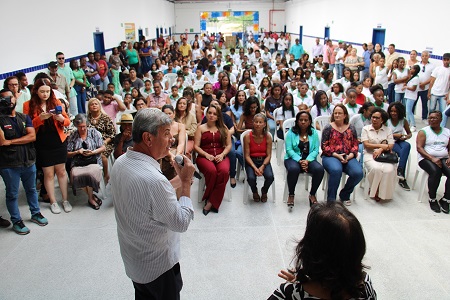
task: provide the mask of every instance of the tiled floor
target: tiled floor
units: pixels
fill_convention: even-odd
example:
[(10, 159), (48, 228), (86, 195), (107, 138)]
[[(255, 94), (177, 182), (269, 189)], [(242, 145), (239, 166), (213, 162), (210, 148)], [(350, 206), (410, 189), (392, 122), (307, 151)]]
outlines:
[[(284, 183), (282, 169), (272, 159), (276, 175), (276, 202), (243, 204), (243, 184), (239, 183), (232, 191), (232, 202), (224, 201), (218, 214), (212, 213), (205, 217), (201, 212), (202, 205), (196, 202), (197, 184), (193, 188), (192, 194), (195, 201), (196, 215), (187, 232), (182, 235), (181, 250), (182, 254), (181, 265), (184, 282), (181, 299), (266, 299), (282, 280), (277, 277), (277, 271), (290, 265), (296, 240), (302, 237), (309, 207), (303, 185), (298, 184), (295, 209), (290, 213), (282, 200)], [(49, 226), (40, 227), (28, 221), (29, 214), (22, 190), (20, 204), (22, 215), (32, 232), (26, 236), (15, 235), (10, 228), (0, 230), (0, 269), (2, 273), (0, 284), (0, 299), (133, 299), (134, 291), (130, 280), (126, 277), (119, 251), (113, 208), (110, 201), (106, 201), (99, 211), (93, 210), (86, 205), (86, 196), (70, 197), (74, 210), (68, 214), (52, 215), (47, 204), (41, 204), (43, 214), (49, 219)], [(363, 224), (367, 245), (367, 252), (364, 263), (371, 267), (369, 272), (380, 299), (450, 299), (450, 288), (447, 281), (450, 276), (450, 215), (433, 213), (426, 202), (417, 203), (417, 190), (408, 192), (397, 187), (394, 200), (381, 203), (363, 199), (363, 189), (357, 187), (356, 192), (356, 202), (350, 208)], [(412, 163), (408, 179), (411, 186), (416, 166), (416, 153), (412, 151)], [(0, 195), (0, 213), (8, 218), (3, 191)], [(319, 199), (323, 199), (323, 191), (319, 189)]]

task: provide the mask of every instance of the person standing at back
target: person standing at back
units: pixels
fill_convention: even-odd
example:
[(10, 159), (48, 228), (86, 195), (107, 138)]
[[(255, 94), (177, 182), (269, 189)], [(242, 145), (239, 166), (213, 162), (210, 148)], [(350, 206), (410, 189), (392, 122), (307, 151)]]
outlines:
[[(170, 130), (172, 120), (158, 109), (140, 109), (133, 122), (132, 133), (134, 146), (116, 160), (111, 173), (111, 182), (112, 198), (114, 205), (120, 249), (127, 276), (132, 280), (135, 290), (135, 299), (180, 299), (180, 293), (183, 284), (180, 269), (180, 233), (186, 231), (194, 215), (194, 211), (190, 197), (191, 182), (194, 171), (194, 167), (190, 160), (184, 157), (184, 167), (173, 164), (178, 175), (170, 181), (162, 174), (158, 160), (168, 155), (170, 146), (173, 140)], [(175, 191), (176, 187), (181, 189), (181, 195), (178, 200)]]
[(305, 53), (303, 47), (300, 43), (299, 38), (295, 39), (295, 44), (291, 46), (289, 53), (293, 55), (295, 60), (299, 60), (304, 53)]

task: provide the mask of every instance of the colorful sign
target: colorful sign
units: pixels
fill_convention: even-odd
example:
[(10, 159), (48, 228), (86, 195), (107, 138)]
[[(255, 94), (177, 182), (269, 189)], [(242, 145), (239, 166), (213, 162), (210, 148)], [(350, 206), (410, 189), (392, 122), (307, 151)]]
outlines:
[(125, 27), (125, 38), (126, 42), (132, 42), (136, 41), (136, 34), (135, 23), (124, 23)]

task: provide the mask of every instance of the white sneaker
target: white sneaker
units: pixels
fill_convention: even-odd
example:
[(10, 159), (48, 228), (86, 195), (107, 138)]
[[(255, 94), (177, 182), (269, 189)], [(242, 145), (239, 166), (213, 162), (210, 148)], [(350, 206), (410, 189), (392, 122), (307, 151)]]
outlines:
[(72, 207), (70, 203), (68, 203), (70, 202), (66, 200), (62, 202), (63, 208), (66, 213), (70, 213), (68, 212), (72, 211)]
[(352, 203), (351, 200), (345, 200), (347, 201), (343, 201), (345, 206), (351, 206)]
[(410, 132), (415, 132), (416, 131), (416, 127), (415, 126), (411, 126), (410, 130), (412, 131)]
[(52, 213), (57, 214), (61, 213), (61, 210), (57, 202), (56, 202), (52, 204), (51, 203), (50, 208)]

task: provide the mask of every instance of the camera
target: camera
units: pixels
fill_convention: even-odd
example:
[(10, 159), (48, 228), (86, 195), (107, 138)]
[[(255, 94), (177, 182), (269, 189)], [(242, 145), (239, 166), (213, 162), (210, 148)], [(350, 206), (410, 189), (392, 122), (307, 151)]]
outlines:
[(14, 108), (12, 103), (11, 100), (12, 97), (8, 96), (9, 97), (0, 97), (0, 116), (7, 116), (11, 115), (12, 111)]

